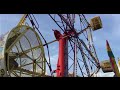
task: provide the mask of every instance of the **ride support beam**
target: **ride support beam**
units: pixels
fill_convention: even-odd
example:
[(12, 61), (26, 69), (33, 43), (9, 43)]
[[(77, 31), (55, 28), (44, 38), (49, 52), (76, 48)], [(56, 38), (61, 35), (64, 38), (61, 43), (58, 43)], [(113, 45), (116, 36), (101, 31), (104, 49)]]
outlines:
[(63, 34), (63, 36), (59, 31), (55, 30), (54, 29), (54, 34), (59, 43), (59, 51), (58, 60), (57, 67), (56, 71), (57, 77), (67, 77), (68, 75), (68, 53), (67, 55), (68, 51), (68, 44), (67, 40), (69, 39), (65, 38), (62, 38), (67, 34)]

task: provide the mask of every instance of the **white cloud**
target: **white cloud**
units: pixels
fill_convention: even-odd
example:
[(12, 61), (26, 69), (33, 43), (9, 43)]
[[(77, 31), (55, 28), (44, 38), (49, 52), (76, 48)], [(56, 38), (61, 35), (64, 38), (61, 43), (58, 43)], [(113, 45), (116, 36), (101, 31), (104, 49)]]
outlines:
[(100, 72), (96, 75), (99, 77), (113, 77), (114, 75), (114, 73), (112, 72), (106, 73)]
[[(103, 72), (100, 68), (100, 71), (96, 74), (93, 76), (102, 77), (113, 77), (114, 76), (114, 72), (103, 73)], [(120, 73), (120, 67), (117, 63), (119, 71)]]

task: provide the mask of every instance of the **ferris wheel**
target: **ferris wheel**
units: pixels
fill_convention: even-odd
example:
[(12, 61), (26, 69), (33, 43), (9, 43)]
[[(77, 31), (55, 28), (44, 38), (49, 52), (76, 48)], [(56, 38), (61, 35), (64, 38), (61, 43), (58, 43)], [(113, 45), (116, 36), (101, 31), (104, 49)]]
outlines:
[[(4, 58), (8, 75), (12, 77), (26, 77), (30, 76), (34, 77), (38, 77), (47, 76), (45, 75), (46, 69), (46, 65), (48, 66), (51, 73), (50, 77), (51, 76), (54, 76), (53, 73), (57, 73), (57, 76), (67, 77), (71, 76), (72, 77), (78, 77), (76, 76), (85, 77), (91, 77), (96, 73), (99, 71), (100, 67), (99, 61), (94, 45), (92, 36), (92, 32), (98, 29), (102, 28), (100, 17), (96, 17), (92, 19), (90, 23), (86, 19), (85, 15), (81, 14), (48, 14), (49, 18), (54, 21), (57, 26), (58, 26), (57, 30), (54, 30), (54, 34), (56, 39), (50, 42), (46, 41), (43, 34), (39, 31), (39, 25), (37, 22), (37, 20), (33, 14), (25, 14), (17, 26), (11, 30), (6, 39), (6, 42), (4, 48)], [(51, 65), (51, 61), (49, 49), (49, 44), (53, 43), (55, 42), (59, 42), (58, 64), (56, 66), (56, 70), (53, 70)], [(45, 56), (44, 47), (47, 47), (48, 61)], [(28, 24), (26, 20), (27, 19), (30, 21), (31, 25)], [(62, 39), (63, 41), (64, 39), (64, 44), (60, 44), (61, 42), (63, 43)], [(59, 68), (61, 66), (62, 70)], [(41, 41), (43, 40), (44, 42)], [(62, 72), (63, 74), (60, 73)]]
[[(62, 34), (66, 33), (70, 33), (66, 35), (67, 39), (67, 41), (65, 47), (65, 63), (67, 76), (71, 75), (73, 77), (79, 76), (82, 77), (91, 77), (96, 73), (98, 72), (100, 68), (99, 61), (94, 45), (92, 35), (92, 31), (94, 31), (98, 29), (102, 28), (102, 25), (100, 17), (96, 17), (92, 19), (90, 25), (87, 20), (83, 14), (49, 14), (49, 15), (52, 19), (58, 26), (59, 27), (58, 31), (62, 32)], [(63, 37), (64, 39), (64, 36)]]

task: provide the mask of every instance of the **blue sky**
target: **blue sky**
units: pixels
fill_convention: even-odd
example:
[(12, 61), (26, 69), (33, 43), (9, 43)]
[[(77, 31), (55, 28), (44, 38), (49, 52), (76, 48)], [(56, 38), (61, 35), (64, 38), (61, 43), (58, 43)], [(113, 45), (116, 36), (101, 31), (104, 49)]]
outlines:
[[(109, 59), (109, 58), (106, 51), (106, 40), (108, 40), (112, 49), (113, 52), (116, 58), (116, 62), (117, 60), (117, 58), (120, 57), (120, 47), (119, 49), (120, 41), (120, 14), (85, 14), (86, 17), (88, 21), (93, 17), (96, 16), (100, 16), (103, 24), (103, 28), (97, 31), (94, 31), (93, 34), (94, 43), (98, 57), (100, 61)], [(48, 15), (44, 14), (39, 14), (41, 15), (35, 15), (39, 24), (40, 28), (39, 29), (45, 38), (48, 42), (53, 40), (55, 39), (54, 36), (52, 29), (58, 29), (57, 25), (54, 24), (54, 23)], [(0, 14), (0, 35), (6, 33), (8, 31), (9, 31), (18, 24), (19, 21), (23, 14)], [(56, 66), (58, 55), (57, 56), (58, 50), (55, 48), (58, 48), (58, 43), (56, 42), (54, 43), (49, 46), (50, 50), (50, 52), (52, 64), (53, 69), (57, 68), (56, 67)]]

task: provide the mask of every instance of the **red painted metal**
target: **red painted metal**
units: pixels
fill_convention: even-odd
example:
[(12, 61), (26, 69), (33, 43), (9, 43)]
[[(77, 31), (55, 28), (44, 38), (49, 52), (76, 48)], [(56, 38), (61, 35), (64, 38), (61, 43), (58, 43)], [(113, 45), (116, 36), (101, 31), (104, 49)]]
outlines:
[(54, 31), (55, 38), (59, 41), (59, 53), (58, 57), (57, 70), (56, 71), (57, 77), (64, 77), (66, 75), (65, 72), (65, 53), (66, 41), (67, 41), (69, 37), (64, 38), (65, 36), (74, 34), (73, 30), (71, 33), (71, 31), (67, 32), (66, 32), (62, 35), (59, 31), (55, 30)]
[(64, 73), (65, 69), (64, 70), (65, 65), (64, 67), (65, 63), (64, 61), (65, 53), (64, 55), (65, 49), (65, 38), (63, 38), (63, 36), (59, 31), (55, 30), (54, 29), (54, 34), (56, 38), (59, 42), (59, 55), (58, 60), (56, 74), (57, 72), (57, 77), (64, 77)]

